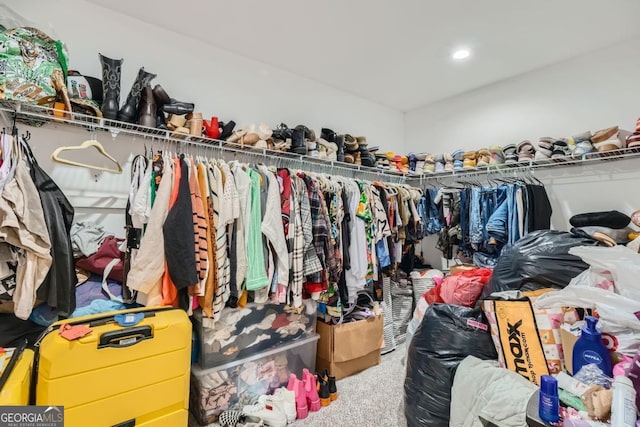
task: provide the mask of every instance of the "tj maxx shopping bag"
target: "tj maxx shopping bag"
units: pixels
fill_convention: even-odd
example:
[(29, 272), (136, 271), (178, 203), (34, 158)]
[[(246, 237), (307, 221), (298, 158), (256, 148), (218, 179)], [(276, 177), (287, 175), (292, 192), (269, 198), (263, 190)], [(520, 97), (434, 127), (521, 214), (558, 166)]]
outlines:
[(549, 291), (545, 290), (530, 292), (509, 291), (492, 294), (489, 299), (483, 300), (482, 306), (490, 326), (492, 338), (498, 354), (500, 365), (521, 375), (533, 383), (539, 385), (541, 375), (556, 374), (564, 368), (564, 361), (560, 333), (560, 326), (562, 322), (563, 314), (562, 309), (534, 310), (532, 303), (538, 296)]

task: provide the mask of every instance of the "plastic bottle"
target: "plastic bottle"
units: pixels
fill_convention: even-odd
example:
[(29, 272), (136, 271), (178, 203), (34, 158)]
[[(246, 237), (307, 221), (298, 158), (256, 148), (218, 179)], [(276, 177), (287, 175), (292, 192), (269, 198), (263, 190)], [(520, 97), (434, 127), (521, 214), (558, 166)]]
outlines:
[(539, 417), (544, 421), (550, 423), (554, 423), (559, 421), (559, 406), (558, 387), (558, 383), (556, 379), (549, 375), (542, 375), (540, 378), (539, 407)]
[(578, 372), (582, 366), (589, 364), (596, 364), (601, 371), (610, 378), (612, 375), (612, 367), (611, 358), (608, 350), (602, 340), (601, 332), (595, 327), (598, 319), (592, 316), (585, 316), (586, 325), (582, 329), (581, 334), (574, 346), (573, 353), (573, 370), (574, 374)]
[(635, 356), (627, 370), (627, 377), (632, 381), (634, 388), (636, 392), (636, 406), (640, 408), (640, 350)]
[(612, 427), (635, 427), (637, 418), (636, 399), (636, 394), (631, 381), (629, 378), (622, 376), (617, 376), (613, 384), (613, 396), (611, 414), (611, 423)]

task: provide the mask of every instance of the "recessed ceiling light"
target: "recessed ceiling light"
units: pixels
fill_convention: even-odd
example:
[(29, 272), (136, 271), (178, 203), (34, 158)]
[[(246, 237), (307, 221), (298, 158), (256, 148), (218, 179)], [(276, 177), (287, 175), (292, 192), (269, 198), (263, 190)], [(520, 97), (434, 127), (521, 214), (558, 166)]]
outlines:
[(462, 60), (466, 59), (471, 56), (471, 52), (469, 49), (465, 48), (461, 48), (453, 52), (452, 57), (455, 60)]

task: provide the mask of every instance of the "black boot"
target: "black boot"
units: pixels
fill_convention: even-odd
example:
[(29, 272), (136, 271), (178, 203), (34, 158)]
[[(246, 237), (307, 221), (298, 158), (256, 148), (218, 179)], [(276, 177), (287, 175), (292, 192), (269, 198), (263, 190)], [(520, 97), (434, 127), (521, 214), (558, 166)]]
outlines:
[(182, 102), (172, 99), (170, 104), (165, 104), (163, 107), (163, 111), (170, 114), (183, 115), (193, 113), (194, 109), (194, 104), (190, 103)]
[(344, 142), (345, 138), (344, 135), (336, 135), (335, 140), (335, 142), (338, 148), (337, 155), (337, 161), (344, 162), (345, 162), (345, 158), (344, 147), (345, 146)]
[(156, 75), (145, 71), (143, 67), (140, 69), (136, 79), (129, 93), (125, 103), (118, 113), (118, 120), (131, 123), (135, 123), (138, 115), (140, 102), (142, 95), (144, 89)]
[(218, 139), (223, 141), (225, 140), (232, 135), (234, 129), (236, 124), (233, 120), (231, 120), (227, 122), (219, 122), (219, 127), (220, 125), (221, 132), (218, 138)]
[(304, 128), (300, 127), (296, 127), (292, 132), (292, 142), (290, 152), (297, 153), (295, 154), (305, 155), (307, 152), (305, 140), (305, 132)]
[(332, 130), (327, 128), (322, 128), (321, 131), (321, 137), (327, 141), (330, 142), (336, 142), (336, 138), (337, 134)]
[(156, 128), (165, 130), (168, 129), (166, 123), (166, 118), (165, 114), (163, 110), (164, 105), (170, 102), (170, 97), (162, 87), (158, 83), (152, 90), (156, 105)]
[(323, 374), (328, 380), (328, 384), (330, 395), (330, 399), (331, 401), (335, 401), (337, 399), (338, 395), (335, 376), (330, 376), (327, 369), (325, 369)]
[(118, 60), (109, 58), (99, 54), (102, 68), (103, 101), (101, 107), (104, 118), (113, 120), (117, 119), (120, 102), (121, 67), (123, 62), (123, 59)]
[(140, 116), (138, 122), (140, 125), (148, 127), (156, 127), (156, 116), (157, 108), (153, 92), (150, 85), (146, 85), (144, 90), (144, 94), (141, 105), (140, 110)]

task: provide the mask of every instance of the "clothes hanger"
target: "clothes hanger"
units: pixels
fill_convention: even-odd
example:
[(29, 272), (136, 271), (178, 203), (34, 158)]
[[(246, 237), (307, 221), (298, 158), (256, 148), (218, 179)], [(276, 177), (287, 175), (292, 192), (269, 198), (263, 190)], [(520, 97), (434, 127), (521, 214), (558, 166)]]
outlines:
[[(64, 164), (97, 170), (121, 174), (123, 169), (119, 162), (112, 156), (108, 153), (106, 151), (101, 143), (95, 139), (90, 139), (77, 146), (65, 146), (57, 148), (51, 155), (52, 160)], [(116, 169), (99, 166), (90, 165), (66, 159), (60, 157), (60, 154), (66, 151), (80, 150), (90, 148), (90, 146), (94, 148), (102, 155), (116, 164)]]

